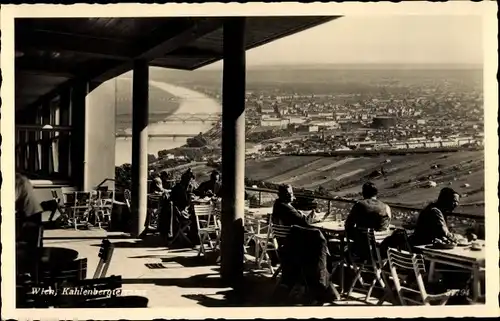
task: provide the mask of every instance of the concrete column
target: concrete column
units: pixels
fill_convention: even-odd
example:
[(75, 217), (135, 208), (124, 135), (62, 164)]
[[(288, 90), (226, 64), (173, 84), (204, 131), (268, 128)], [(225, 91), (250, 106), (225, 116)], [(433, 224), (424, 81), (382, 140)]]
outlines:
[(88, 92), (88, 82), (80, 81), (74, 84), (71, 95), (71, 123), (72, 125), (70, 155), (71, 153), (71, 176), (75, 185), (79, 190), (83, 190), (84, 186), (85, 152), (85, 135), (86, 111), (85, 113), (86, 105), (86, 96)]
[[(59, 132), (59, 144), (58, 148), (59, 156), (59, 172), (66, 177), (69, 177), (69, 132)], [(67, 89), (61, 93), (60, 100), (59, 125), (64, 126), (70, 126), (70, 116), (71, 94), (71, 90)]]
[(235, 288), (242, 284), (243, 274), (244, 200), (245, 150), (245, 80), (246, 75), (245, 54), (245, 18), (228, 18), (224, 24), (223, 39), (223, 59), (222, 140), (222, 184), (223, 188), (222, 207), (221, 273), (222, 280), (228, 285)]
[(148, 139), (149, 95), (149, 69), (148, 62), (143, 60), (134, 61), (133, 74), (133, 79), (132, 106), (133, 110), (132, 131), (132, 191), (131, 189), (132, 196), (131, 205), (132, 209), (131, 234), (139, 237), (144, 230), (144, 225), (146, 221), (147, 207), (147, 189), (148, 167), (148, 155), (147, 151)]

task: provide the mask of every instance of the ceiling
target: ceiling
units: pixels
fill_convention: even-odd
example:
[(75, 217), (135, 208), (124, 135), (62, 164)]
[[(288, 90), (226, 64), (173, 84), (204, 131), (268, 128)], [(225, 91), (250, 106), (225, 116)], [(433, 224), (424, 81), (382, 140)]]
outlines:
[[(89, 81), (104, 82), (132, 69), (132, 62), (136, 59), (147, 59), (151, 66), (187, 70), (193, 70), (222, 59), (223, 51), (223, 17), (169, 17), (151, 18), (19, 18), (15, 20), (15, 30), (16, 110), (35, 107), (57, 95), (64, 86), (70, 86), (72, 82), (78, 79)], [(246, 46), (247, 50), (335, 19), (339, 16), (267, 16), (267, 17), (246, 17)]]

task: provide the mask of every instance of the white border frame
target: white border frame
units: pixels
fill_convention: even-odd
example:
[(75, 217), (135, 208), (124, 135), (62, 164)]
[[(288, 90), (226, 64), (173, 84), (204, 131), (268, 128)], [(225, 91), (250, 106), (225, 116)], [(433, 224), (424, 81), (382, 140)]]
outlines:
[[(255, 4), (180, 4), (158, 5), (132, 4), (106, 5), (2, 5), (1, 11), (2, 48), (1, 59), (3, 82), (1, 89), (2, 105), (1, 129), (2, 135), (2, 147), (1, 164), (3, 183), (1, 191), (2, 209), (2, 282), (2, 314), (4, 318), (24, 319), (71, 318), (76, 315), (80, 319), (104, 319), (187, 318), (191, 319), (220, 318), (230, 319), (250, 317), (257, 318), (307, 318), (318, 317), (357, 318), (391, 317), (499, 316), (498, 302), (499, 287), (498, 250), (499, 223), (498, 206), (497, 188), (498, 176), (498, 153), (497, 119), (498, 87), (496, 80), (497, 60), (497, 31), (496, 2), (460, 2), (441, 3), (418, 2), (396, 3), (351, 3), (307, 4), (291, 3)], [(308, 307), (292, 308), (288, 307), (252, 308), (250, 315), (247, 308), (202, 308), (94, 309), (13, 309), (15, 298), (15, 273), (11, 262), (15, 248), (12, 236), (8, 231), (14, 231), (14, 196), (14, 173), (11, 169), (14, 159), (14, 38), (13, 33), (14, 17), (78, 17), (99, 16), (103, 17), (170, 16), (198, 16), (215, 15), (220, 16), (259, 15), (387, 15), (391, 14), (450, 15), (480, 15), (484, 17), (483, 35), (485, 57), (484, 64), (485, 144), (485, 187), (486, 213), (492, 213), (486, 216), (487, 254), (486, 270), (487, 276), (486, 305), (476, 306), (414, 307)]]

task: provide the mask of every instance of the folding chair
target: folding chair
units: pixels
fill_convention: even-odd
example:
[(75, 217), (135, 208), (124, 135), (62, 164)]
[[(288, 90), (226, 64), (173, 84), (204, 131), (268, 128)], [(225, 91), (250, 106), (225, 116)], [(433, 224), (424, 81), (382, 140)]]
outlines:
[[(423, 273), (425, 273), (425, 267), (422, 255), (411, 253), (390, 248), (388, 251), (388, 258), (389, 266), (393, 281), (401, 304), (406, 305), (410, 303), (421, 305), (432, 305), (430, 304), (444, 305), (448, 302), (449, 298), (456, 294), (460, 290), (449, 290), (443, 293), (435, 294), (429, 294), (424, 283)], [(416, 284), (411, 284), (414, 282), (409, 282), (405, 279), (412, 274), (414, 275)], [(403, 270), (405, 273), (398, 273), (398, 270)], [(409, 295), (413, 293), (413, 297)]]
[(98, 191), (93, 191), (89, 192), (90, 196), (89, 205), (90, 209), (89, 216), (89, 221), (91, 218), (93, 222), (92, 225), (95, 226), (101, 226), (101, 222), (99, 217), (97, 213), (100, 206), (100, 195)]
[(181, 212), (176, 206), (172, 206), (173, 214), (172, 212), (173, 219), (177, 224), (177, 230), (173, 238), (169, 243), (170, 246), (180, 239), (184, 240), (187, 244), (192, 244), (191, 240), (190, 240), (186, 234), (190, 228), (191, 222), (191, 217), (187, 218), (184, 217)]
[(96, 211), (96, 215), (97, 215), (101, 223), (104, 223), (109, 224), (111, 221), (111, 217), (113, 208), (114, 200), (114, 191), (99, 191), (99, 206)]
[(162, 195), (156, 194), (149, 194), (148, 197), (148, 209), (147, 218), (145, 224), (146, 229), (149, 231), (157, 231), (158, 229), (158, 217), (161, 210), (162, 200), (163, 199)]
[(52, 221), (57, 210), (59, 212), (62, 218), (65, 218), (65, 212), (62, 208), (61, 204), (61, 200), (56, 190), (51, 190), (52, 198), (52, 202), (54, 202), (55, 207), (51, 209), (51, 213), (49, 217), (49, 222), (53, 222)]
[(99, 278), (103, 278), (105, 277), (110, 264), (111, 260), (114, 250), (114, 245), (106, 239), (104, 239), (101, 243), (98, 256), (100, 259), (97, 267), (93, 277), (94, 279)]
[[(360, 290), (366, 291), (365, 302), (369, 300), (374, 289), (377, 288), (384, 290), (384, 296), (378, 301), (377, 305), (382, 305), (387, 297), (392, 298), (386, 276), (383, 270), (388, 260), (382, 260), (379, 249), (377, 245), (373, 229), (358, 229), (360, 237), (357, 241), (361, 242), (360, 245), (365, 242), (367, 253), (369, 257), (359, 257), (359, 255), (353, 251), (353, 242), (346, 234), (347, 250), (347, 265), (351, 267), (355, 273), (353, 281), (347, 293), (347, 297), (350, 297), (357, 283), (361, 286)], [(371, 276), (374, 278), (370, 283), (364, 282), (363, 276)]]
[(268, 253), (269, 250), (275, 251), (279, 260), (279, 247), (278, 238), (283, 240), (287, 238), (291, 230), (290, 226), (281, 225), (272, 223), (271, 217), (269, 217), (269, 223), (267, 236), (264, 240), (259, 237), (255, 239), (257, 240), (256, 246), (259, 246), (262, 250), (262, 251), (257, 262), (257, 264), (260, 268), (260, 264), (264, 261), (269, 262), (269, 267), (272, 274), (273, 272), (273, 279), (276, 279), (279, 274), (281, 270), (281, 266), (275, 271), (270, 262), (270, 259)]
[(69, 219), (70, 224), (74, 226), (75, 230), (77, 230), (79, 226), (89, 226), (89, 215), (91, 210), (90, 203), (91, 196), (90, 192), (74, 192), (70, 193), (64, 193), (66, 208), (68, 213)]
[[(194, 210), (196, 222), (198, 230), (198, 235), (200, 239), (200, 247), (198, 252), (198, 256), (206, 254), (205, 243), (209, 245), (211, 250), (216, 250), (214, 245), (217, 241), (220, 230), (220, 228), (217, 223), (214, 213), (214, 209), (212, 204), (204, 204), (202, 205), (194, 205)], [(215, 235), (216, 240), (211, 239), (211, 235)]]

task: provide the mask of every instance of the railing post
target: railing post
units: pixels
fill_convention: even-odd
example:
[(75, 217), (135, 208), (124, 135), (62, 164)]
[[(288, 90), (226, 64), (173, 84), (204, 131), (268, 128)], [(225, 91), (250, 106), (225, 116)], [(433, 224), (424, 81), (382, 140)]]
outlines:
[(330, 216), (331, 212), (331, 200), (328, 200), (327, 211), (327, 217)]
[(259, 202), (258, 206), (261, 207), (262, 203), (261, 199), (262, 195), (262, 192), (261, 191), (257, 192), (259, 193)]

